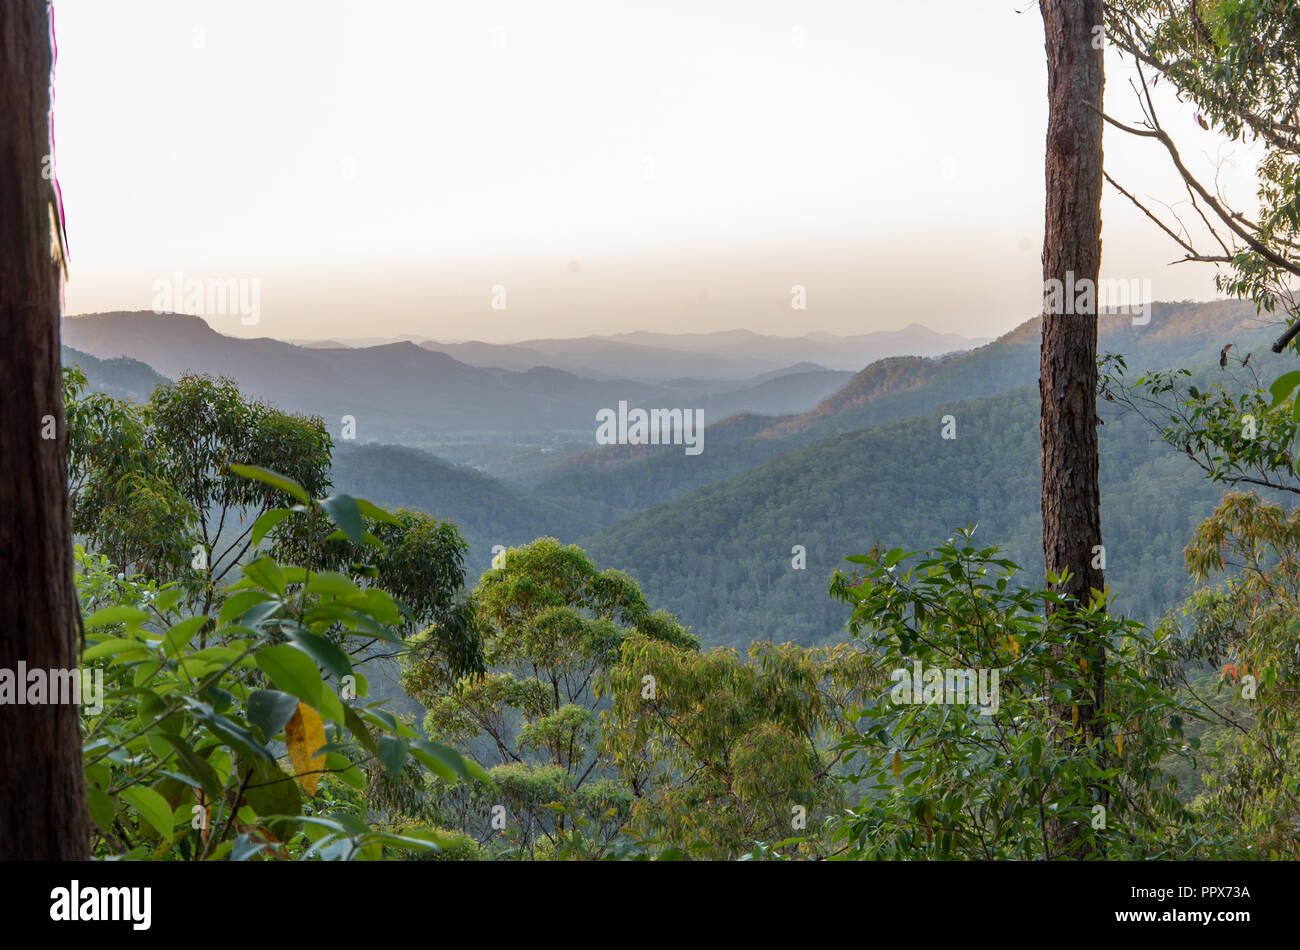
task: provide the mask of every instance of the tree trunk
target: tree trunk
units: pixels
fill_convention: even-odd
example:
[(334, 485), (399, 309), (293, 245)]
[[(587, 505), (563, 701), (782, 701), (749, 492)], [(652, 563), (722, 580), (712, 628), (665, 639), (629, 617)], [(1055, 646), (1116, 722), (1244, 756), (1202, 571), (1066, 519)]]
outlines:
[[(76, 669), (78, 624), (65, 479), (66, 437), (62, 404), (59, 335), (61, 276), (51, 250), (51, 200), (54, 192), (46, 157), (51, 151), (50, 125), (52, 50), (47, 0), (5, 0), (0, 5), (0, 323), (7, 337), (0, 347), (0, 668), (17, 673), (20, 660), (29, 669)], [(82, 766), (79, 709), (73, 704), (0, 705), (0, 860), (25, 859), (66, 860), (88, 858), (89, 832)]]
[[(1104, 589), (1103, 571), (1094, 566), (1101, 541), (1096, 387), (1097, 316), (1101, 239), (1103, 49), (1094, 40), (1094, 29), (1103, 23), (1103, 0), (1041, 0), (1048, 69), (1049, 114), (1045, 162), (1046, 190), (1045, 236), (1043, 253), (1044, 303), (1040, 368), (1043, 542), (1046, 572), (1072, 576), (1057, 589), (1087, 606), (1092, 590)], [(1100, 738), (1102, 726), (1098, 714), (1104, 700), (1105, 673), (1104, 654), (1082, 629), (1069, 664), (1089, 657), (1087, 670), (1076, 683), (1073, 700), (1053, 710), (1064, 733), (1071, 728), (1074, 705), (1078, 708), (1080, 735)], [(1051, 835), (1058, 851), (1068, 851), (1075, 834), (1071, 827), (1055, 827)], [(1070, 291), (1092, 288), (1091, 300)], [(1053, 281), (1059, 281), (1063, 294), (1053, 297)]]

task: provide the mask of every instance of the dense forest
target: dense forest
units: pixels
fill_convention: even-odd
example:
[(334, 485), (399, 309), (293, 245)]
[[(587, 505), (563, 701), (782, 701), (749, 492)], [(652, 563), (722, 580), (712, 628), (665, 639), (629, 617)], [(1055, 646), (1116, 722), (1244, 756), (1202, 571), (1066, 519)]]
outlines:
[[(1163, 224), (1191, 261), (1218, 265), (1227, 302), (1157, 304), (1148, 323), (1125, 313), (1045, 311), (1003, 338), (967, 352), (876, 360), (848, 379), (804, 369), (722, 394), (703, 456), (635, 444), (576, 452), (572, 419), (623, 384), (552, 368), (482, 369), (410, 342), (312, 351), (275, 340), (234, 341), (179, 319), (232, 373), (93, 356), (60, 341), (61, 207), (50, 188), (0, 188), (0, 314), (15, 333), (0, 361), (8, 411), (0, 421), (0, 572), (0, 701), (0, 857), (164, 861), (912, 860), (1294, 860), (1300, 856), (1300, 778), (1295, 751), (1300, 644), (1300, 389), (1292, 281), (1300, 272), (1300, 148), (1293, 97), (1271, 79), (1300, 62), (1300, 17), (1287, 5), (1227, 1), (1185, 8), (1134, 0), (1106, 7), (1107, 37), (1198, 105), (1201, 126), (1264, 142), (1259, 216), (1229, 210), (1182, 166), (1150, 103), (1145, 133), (1172, 156), (1222, 254)], [(1068, 272), (1099, 280), (1102, 113), (1074, 91), (1100, 93), (1102, 56), (1089, 28), (1103, 6), (1090, 0), (1042, 3), (1050, 77), (1043, 287)], [(21, 17), (0, 14), (0, 87), (0, 149), (33, 184), (49, 132), (48, 8), (24, 2)], [(504, 411), (534, 462), (508, 452), (497, 476), (422, 450), (498, 420)], [(372, 442), (339, 434), (336, 374), (363, 371), (376, 416), (420, 379), (419, 393)], [(158, 315), (95, 323), (87, 335), (126, 325), (139, 341), (169, 320)], [(250, 352), (258, 387), (281, 386), (282, 401), (234, 377)], [(295, 392), (277, 360), (315, 376), (312, 392)], [(696, 383), (637, 383), (654, 396)], [(803, 407), (768, 416), (767, 399)]]
[[(91, 812), (102, 853), (284, 855), (286, 824), (225, 839), (225, 851), (167, 828), (189, 826), (193, 799), (219, 811), (232, 782), (273, 778), (271, 761), (287, 755), (296, 772), (311, 764), (295, 723), (332, 741), (293, 795), (244, 796), (247, 822), (261, 809), (328, 817), (303, 825), (302, 853), (327, 857), (386, 853), (444, 858), (877, 855), (1036, 856), (1016, 829), (1034, 821), (1015, 806), (991, 826), (969, 823), (974, 800), (944, 800), (950, 836), (919, 836), (893, 808), (953, 779), (901, 756), (887, 737), (902, 729), (970, 755), (984, 728), (976, 710), (957, 733), (886, 701), (889, 669), (927, 658), (949, 632), (993, 627), (1002, 638), (966, 646), (970, 668), (997, 667), (1029, 703), (1044, 671), (1018, 669), (1062, 634), (1035, 609), (1037, 394), (1009, 374), (995, 395), (946, 401), (945, 365), (998, 357), (999, 344), (945, 361), (897, 361), (868, 369), (801, 423), (750, 415), (726, 422), (715, 455), (747, 442), (786, 449), (738, 474), (637, 512), (535, 492), (403, 446), (334, 444), (322, 421), (247, 399), (232, 382), (193, 376), (157, 383), (145, 402), (112, 397), (124, 370), (93, 360), (67, 374), (66, 405), (77, 432), (69, 460), (81, 598), (88, 615), (87, 665), (107, 664), (132, 713), (92, 722), (108, 738), (184, 700), (194, 676), (216, 676), (226, 709), (195, 693), (198, 723), (137, 746), (146, 759), (180, 757), (161, 779), (92, 754)], [(1240, 576), (1216, 587), (1217, 557), (1249, 549), (1278, 581), (1294, 586), (1281, 498), (1297, 484), (1287, 453), (1249, 460), (1222, 430), (1224, 416), (1267, 396), (1239, 370), (1261, 337), (1237, 307), (1170, 308), (1155, 331), (1181, 330), (1176, 351), (1142, 348), (1143, 361), (1201, 358), (1238, 333), (1234, 368), (1216, 362), (1137, 373), (1112, 357), (1102, 378), (1102, 508), (1115, 650), (1134, 650), (1132, 681), (1116, 678), (1127, 722), (1163, 723), (1155, 733), (1115, 739), (1149, 776), (1141, 815), (1113, 816), (1109, 855), (1147, 854), (1157, 826), (1182, 856), (1235, 855), (1228, 828), (1203, 836), (1209, 801), (1262, 808), (1249, 848), (1261, 847), (1266, 808), (1222, 776), (1246, 768), (1243, 743), (1281, 739), (1233, 731), (1259, 715), (1240, 695), (1241, 670), (1263, 670), (1264, 656), (1248, 661), (1223, 611), (1264, 610)], [(890, 395), (856, 396), (865, 378), (922, 402), (923, 414), (873, 424), (838, 420)], [(1264, 467), (1272, 487), (1224, 495), (1248, 464)], [(221, 737), (268, 755), (241, 774)], [(1184, 429), (1152, 420), (1156, 404), (1196, 423)], [(816, 434), (812, 440), (764, 437), (775, 425)], [(1245, 511), (1277, 526), (1248, 538)], [(1285, 445), (1294, 429), (1283, 424), (1259, 443)], [(630, 474), (660, 460), (653, 457), (615, 462)], [(338, 741), (343, 729), (365, 730), (360, 748)], [(263, 641), (274, 659), (238, 659)], [(1032, 716), (1016, 741), (1034, 744)], [(130, 701), (131, 682), (156, 683)], [(221, 467), (236, 452), (249, 466)], [(1016, 777), (1021, 793), (1041, 778)], [(142, 384), (156, 377), (127, 366)]]

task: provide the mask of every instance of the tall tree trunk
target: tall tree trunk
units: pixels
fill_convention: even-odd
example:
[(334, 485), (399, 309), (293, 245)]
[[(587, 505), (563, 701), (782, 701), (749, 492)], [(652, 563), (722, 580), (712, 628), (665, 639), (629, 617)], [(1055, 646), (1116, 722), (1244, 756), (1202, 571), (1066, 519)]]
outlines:
[[(1040, 365), (1043, 542), (1046, 572), (1072, 575), (1058, 590), (1086, 606), (1094, 589), (1104, 589), (1103, 571), (1094, 566), (1101, 539), (1096, 387), (1097, 316), (1101, 239), (1103, 53), (1093, 31), (1103, 23), (1103, 0), (1041, 0), (1048, 70), (1049, 115), (1045, 157), (1046, 201), (1043, 271), (1045, 294)], [(1089, 659), (1071, 700), (1054, 709), (1062, 733), (1069, 731), (1077, 705), (1080, 735), (1100, 739), (1102, 724), (1098, 715), (1104, 700), (1105, 674), (1104, 653), (1082, 629), (1069, 664)], [(1057, 824), (1049, 834), (1058, 853), (1070, 851), (1076, 829)], [(1092, 287), (1091, 304), (1070, 291)], [(1053, 281), (1059, 281), (1063, 294), (1053, 298)]]
[[(78, 622), (65, 482), (66, 437), (61, 396), (59, 332), (61, 275), (51, 252), (53, 186), (49, 174), (52, 48), (47, 0), (5, 0), (0, 5), (0, 323), (6, 338), (0, 349), (0, 667), (17, 673), (20, 660), (29, 669), (75, 669)], [(78, 707), (70, 704), (0, 705), (0, 859), (83, 859), (88, 857), (89, 829), (85, 800)]]

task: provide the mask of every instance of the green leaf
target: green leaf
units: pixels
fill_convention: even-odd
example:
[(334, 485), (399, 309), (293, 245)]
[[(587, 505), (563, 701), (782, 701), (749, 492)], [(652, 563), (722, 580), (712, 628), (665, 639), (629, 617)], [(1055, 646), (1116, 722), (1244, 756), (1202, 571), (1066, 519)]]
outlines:
[(171, 733), (161, 732), (161, 738), (172, 746), (187, 776), (195, 781), (204, 792), (210, 803), (222, 799), (222, 789), (207, 765), (184, 739)]
[(256, 664), (279, 689), (292, 694), (313, 707), (319, 702), (319, 695), (323, 686), (320, 674), (315, 663), (307, 654), (293, 646), (282, 644), (261, 650), (256, 657)]
[(356, 765), (339, 753), (335, 752), (326, 752), (326, 767), (337, 773), (339, 778), (351, 787), (357, 790), (364, 790), (366, 786), (366, 779), (364, 774)]
[(378, 741), (379, 753), (379, 758), (391, 779), (399, 778), (407, 756), (407, 747), (400, 739), (390, 736), (381, 736)]
[(279, 734), (298, 707), (298, 696), (275, 690), (255, 690), (249, 694), (247, 701), (248, 720), (260, 729), (265, 739), (269, 741)]
[[(361, 542), (372, 547), (382, 548), (383, 544), (379, 541), (377, 537), (368, 532), (364, 532), (361, 538)], [(325, 541), (338, 541), (349, 540), (349, 535), (341, 529), (336, 529), (325, 537)]]
[(356, 500), (347, 494), (337, 494), (324, 499), (319, 502), (334, 523), (355, 543), (363, 544), (367, 541), (361, 511)]
[(263, 556), (242, 567), (242, 579), (235, 587), (246, 586), (248, 581), (280, 596), (284, 595), (287, 583), (291, 582), (291, 575), (283, 569), (270, 556)]
[(281, 490), (307, 505), (311, 504), (311, 497), (299, 484), (292, 480), (262, 467), (253, 465), (240, 465), (233, 464), (228, 467), (232, 473), (261, 482)]
[(87, 786), (87, 798), (89, 814), (96, 825), (103, 831), (112, 832), (116, 814), (116, 800), (100, 788)]
[(205, 724), (214, 735), (249, 760), (260, 758), (274, 761), (274, 756), (247, 729), (214, 711), (212, 707), (187, 696), (182, 699), (194, 711), (194, 715)]
[(251, 531), (251, 544), (253, 548), (257, 547), (268, 533), (281, 521), (293, 513), (291, 509), (275, 508), (267, 511), (256, 520)]
[(458, 778), (456, 770), (444, 763), (442, 759), (417, 745), (413, 745), (410, 749), (410, 754), (427, 767), (432, 773), (448, 782), (455, 782)]
[[(249, 779), (243, 797), (259, 816), (279, 815), (294, 816), (301, 814), (302, 796), (297, 782), (273, 761), (256, 760), (247, 774)], [(272, 822), (271, 831), (283, 840), (288, 827), (286, 822)]]
[(356, 633), (352, 635), (372, 637), (401, 646), (403, 642), (400, 636), (380, 623), (364, 612), (344, 609), (338, 612), (337, 619), (350, 623), (355, 629)]
[(85, 619), (83, 624), (86, 629), (90, 629), (111, 624), (124, 623), (130, 625), (137, 625), (150, 619), (150, 614), (137, 608), (123, 605), (114, 605), (97, 610)]
[(346, 720), (344, 703), (340, 700), (331, 684), (324, 684), (320, 694), (317, 710), (323, 719), (327, 719), (346, 726)]
[[(491, 782), (490, 777), (478, 764), (461, 756), (456, 750), (440, 744), (426, 740), (417, 740), (411, 744), (410, 752), (441, 777), (451, 779), (456, 777), (463, 778), (472, 777), (484, 782)], [(452, 773), (450, 777), (444, 773), (448, 771)], [(437, 768), (429, 763), (437, 763)]]
[(118, 638), (111, 638), (99, 641), (88, 647), (82, 654), (83, 664), (94, 660), (119, 654), (134, 650), (147, 656), (152, 654), (150, 650), (137, 640)]
[(1270, 391), (1274, 400), (1270, 406), (1270, 411), (1275, 408), (1289, 396), (1300, 384), (1300, 370), (1295, 370), (1282, 374), (1270, 387)]
[(292, 643), (308, 655), (334, 677), (340, 679), (352, 672), (350, 660), (338, 646), (321, 636), (301, 629), (288, 629), (286, 633)]
[(178, 656), (190, 642), (199, 629), (211, 619), (206, 615), (200, 615), (182, 621), (172, 626), (164, 637), (162, 643), (162, 649), (168, 656)]
[(322, 572), (313, 575), (304, 588), (307, 592), (327, 594), (344, 597), (360, 593), (360, 588), (349, 578), (341, 574), (332, 572)]
[(136, 808), (142, 818), (158, 832), (163, 838), (170, 839), (173, 832), (173, 813), (165, 798), (155, 790), (142, 786), (131, 786), (120, 791), (120, 798)]
[(348, 729), (367, 751), (374, 755), (378, 754), (378, 747), (370, 733), (369, 728), (356, 711), (349, 705), (343, 704), (345, 722)]
[(267, 602), (272, 599), (271, 595), (259, 590), (247, 590), (234, 594), (223, 603), (218, 618), (218, 622), (224, 624), (239, 617), (252, 607), (258, 604)]
[(183, 592), (178, 588), (170, 588), (159, 591), (153, 602), (154, 607), (159, 613), (164, 613), (172, 609), (181, 599)]
[(403, 523), (398, 518), (382, 508), (364, 499), (355, 499), (358, 506), (364, 516), (368, 518), (399, 526)]

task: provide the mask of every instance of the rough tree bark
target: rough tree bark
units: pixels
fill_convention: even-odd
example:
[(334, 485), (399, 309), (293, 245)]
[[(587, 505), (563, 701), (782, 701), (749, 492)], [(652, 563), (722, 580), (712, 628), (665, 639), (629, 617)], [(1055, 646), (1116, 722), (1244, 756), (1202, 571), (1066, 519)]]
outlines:
[[(0, 5), (0, 324), (6, 336), (0, 348), (0, 668), (17, 672), (19, 660), (30, 669), (76, 668), (78, 620), (65, 483), (65, 434), (62, 404), (59, 335), (61, 275), (51, 252), (51, 182), (43, 175), (51, 148), (50, 125), (52, 50), (47, 0), (5, 0)], [(78, 708), (72, 704), (0, 705), (0, 859), (87, 859), (89, 830), (85, 800)], [(52, 416), (54, 439), (44, 438)]]
[[(1045, 157), (1046, 201), (1043, 271), (1045, 293), (1040, 364), (1043, 544), (1046, 572), (1072, 575), (1058, 590), (1086, 605), (1093, 589), (1104, 589), (1103, 571), (1094, 567), (1095, 547), (1101, 544), (1097, 405), (1097, 286), (1101, 257), (1102, 130), (1103, 50), (1094, 42), (1095, 28), (1103, 24), (1103, 0), (1041, 0), (1048, 70), (1049, 115)], [(1105, 674), (1104, 655), (1082, 630), (1074, 655), (1092, 657), (1080, 686), (1093, 692), (1053, 710), (1064, 727), (1072, 723), (1072, 705), (1078, 705), (1080, 733), (1100, 738), (1101, 723), (1098, 714), (1104, 700)], [(1064, 287), (1092, 286), (1092, 313), (1069, 312), (1080, 308), (1049, 306), (1047, 289), (1055, 279)], [(1050, 830), (1058, 853), (1069, 851), (1075, 830), (1057, 825)]]

